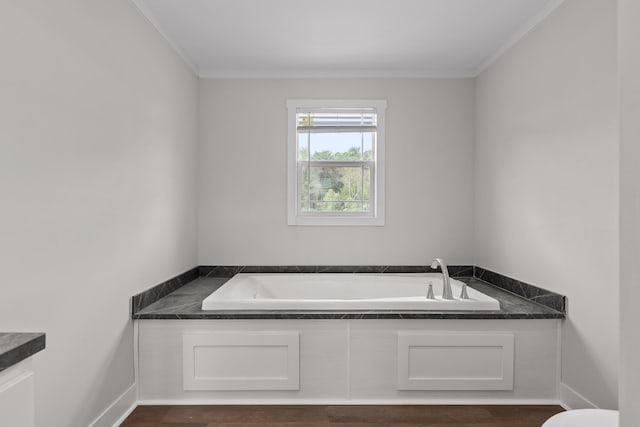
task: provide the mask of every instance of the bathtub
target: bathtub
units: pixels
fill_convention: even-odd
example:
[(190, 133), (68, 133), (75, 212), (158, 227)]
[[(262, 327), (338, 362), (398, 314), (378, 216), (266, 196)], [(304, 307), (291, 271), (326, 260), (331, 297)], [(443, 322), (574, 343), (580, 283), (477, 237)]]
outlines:
[[(468, 292), (469, 299), (459, 299), (463, 283), (457, 280), (451, 279), (454, 300), (441, 299), (443, 282), (442, 275), (438, 273), (404, 274), (306, 274), (288, 273), (286, 274), (237, 274), (203, 301), (202, 310), (436, 310), (499, 310), (500, 306), (497, 300), (469, 287)], [(426, 295), (429, 283), (433, 284), (435, 299), (427, 299)]]

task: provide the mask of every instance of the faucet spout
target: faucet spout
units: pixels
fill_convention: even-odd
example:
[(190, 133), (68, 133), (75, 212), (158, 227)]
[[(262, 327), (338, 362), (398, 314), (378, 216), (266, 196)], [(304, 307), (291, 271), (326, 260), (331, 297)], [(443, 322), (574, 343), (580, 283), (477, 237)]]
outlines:
[(450, 279), (447, 266), (443, 259), (437, 258), (431, 263), (431, 268), (434, 269), (440, 267), (443, 275), (443, 292), (442, 299), (452, 300), (454, 299), (452, 290), (450, 282)]

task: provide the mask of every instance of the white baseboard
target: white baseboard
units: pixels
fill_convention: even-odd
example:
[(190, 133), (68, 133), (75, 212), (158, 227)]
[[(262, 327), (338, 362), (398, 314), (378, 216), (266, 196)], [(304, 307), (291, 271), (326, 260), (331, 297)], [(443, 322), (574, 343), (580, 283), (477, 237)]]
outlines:
[(132, 384), (123, 394), (114, 401), (111, 405), (90, 424), (90, 427), (118, 427), (137, 406), (137, 384)]
[(559, 392), (560, 404), (563, 408), (567, 410), (576, 409), (597, 409), (598, 407), (593, 403), (573, 389), (564, 383), (560, 383), (559, 388)]
[(152, 405), (560, 405), (559, 401), (555, 399), (454, 399), (395, 399), (142, 399), (137, 402), (137, 406)]

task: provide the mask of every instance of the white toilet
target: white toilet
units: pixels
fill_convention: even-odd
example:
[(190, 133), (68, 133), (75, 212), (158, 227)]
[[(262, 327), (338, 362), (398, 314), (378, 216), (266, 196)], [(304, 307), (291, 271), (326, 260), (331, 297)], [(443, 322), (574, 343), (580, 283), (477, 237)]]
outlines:
[(542, 427), (619, 427), (619, 412), (614, 410), (592, 409), (579, 409), (577, 410), (571, 410), (554, 415), (545, 422)]

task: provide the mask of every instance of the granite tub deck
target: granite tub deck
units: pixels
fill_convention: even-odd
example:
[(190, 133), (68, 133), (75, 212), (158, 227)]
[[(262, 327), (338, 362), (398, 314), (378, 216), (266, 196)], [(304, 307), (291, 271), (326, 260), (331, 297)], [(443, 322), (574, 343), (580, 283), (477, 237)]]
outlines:
[(0, 333), (0, 372), (30, 357), (45, 348), (45, 333)]
[(499, 288), (476, 278), (456, 277), (470, 286), (498, 300), (501, 308), (496, 311), (395, 311), (391, 310), (349, 311), (292, 311), (268, 311), (262, 310), (240, 311), (203, 311), (201, 308), (203, 300), (228, 280), (230, 277), (200, 277), (174, 291), (155, 302), (142, 309), (134, 311), (133, 319), (562, 319), (566, 317), (564, 313)]

